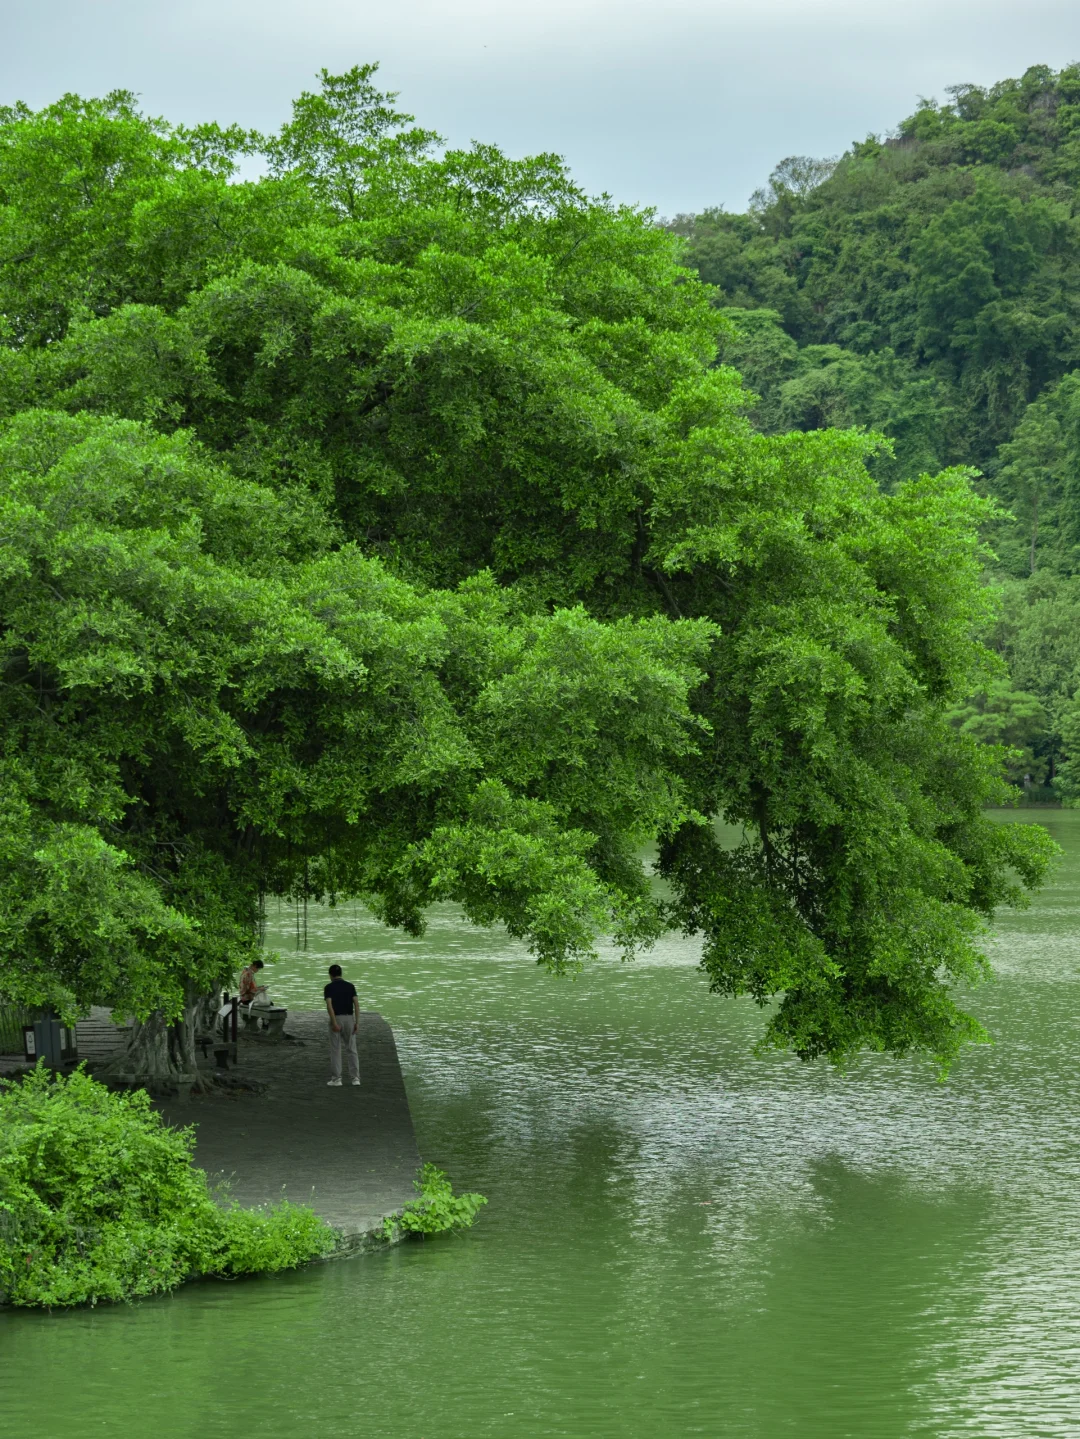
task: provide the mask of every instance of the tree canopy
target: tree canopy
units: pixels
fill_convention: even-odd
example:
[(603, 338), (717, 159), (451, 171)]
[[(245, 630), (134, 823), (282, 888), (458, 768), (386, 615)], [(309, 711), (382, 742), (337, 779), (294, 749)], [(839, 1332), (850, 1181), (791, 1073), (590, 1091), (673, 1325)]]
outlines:
[[(578, 960), (602, 927), (631, 947), (673, 922), (705, 936), (705, 969), (715, 990), (774, 1001), (767, 1041), (841, 1062), (859, 1049), (927, 1050), (945, 1063), (979, 1027), (957, 1007), (950, 988), (983, 972), (980, 923), (1039, 879), (1049, 854), (1039, 831), (991, 823), (982, 808), (1005, 795), (1000, 757), (949, 715), (997, 674), (978, 633), (992, 621), (979, 532), (996, 513), (962, 468), (877, 482), (888, 448), (863, 430), (773, 425), (728, 363), (747, 335), (780, 377), (803, 351), (770, 320), (747, 327), (681, 264), (682, 243), (645, 213), (582, 195), (555, 156), (513, 161), (487, 145), (448, 152), (376, 89), (373, 66), (323, 78), (276, 138), (146, 120), (127, 95), (4, 112), (0, 126), (0, 449), (7, 816), (0, 877), (14, 922), (0, 941), (0, 987), (28, 998), (56, 980), (77, 997), (147, 1008), (149, 970), (166, 970), (173, 1009), (251, 942), (260, 894), (363, 895), (387, 921), (420, 929), (426, 904), (453, 897), (480, 923), (502, 919), (556, 969)], [(635, 847), (656, 836), (672, 899), (653, 897)], [(232, 166), (249, 149), (266, 154), (269, 174), (245, 183)], [(727, 851), (713, 835), (717, 815), (743, 826), (744, 842)], [(809, 204), (824, 186), (793, 168), (793, 204)]]
[(672, 767), (699, 727), (685, 699), (710, 643), (708, 625), (646, 618), (603, 626), (579, 608), (523, 615), (509, 594), (481, 576), (452, 592), (418, 591), (349, 544), (327, 545), (327, 522), (316, 506), (281, 497), (212, 463), (186, 435), (162, 436), (130, 421), (34, 410), (12, 420), (0, 436), (4, 657), (3, 989), (16, 998), (63, 992), (146, 1010), (176, 1005), (186, 985), (210, 987), (253, 942), (261, 893), (366, 894), (394, 922), (418, 929), (422, 905), (453, 897), (481, 922), (501, 918), (558, 969), (586, 950), (594, 928), (613, 919), (630, 927), (645, 890), (633, 866), (633, 845), (686, 810)]

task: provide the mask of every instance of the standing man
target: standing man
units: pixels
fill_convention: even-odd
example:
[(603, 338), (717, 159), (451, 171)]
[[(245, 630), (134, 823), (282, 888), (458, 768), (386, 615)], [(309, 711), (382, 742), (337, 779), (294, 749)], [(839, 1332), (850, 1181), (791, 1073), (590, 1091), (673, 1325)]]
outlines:
[(343, 979), (341, 966), (335, 964), (329, 967), (330, 982), (323, 988), (330, 1024), (331, 1077), (327, 1085), (341, 1088), (341, 1049), (343, 1035), (345, 1040), (351, 1084), (357, 1087), (361, 1084), (356, 1040), (359, 1012), (357, 992), (354, 986)]

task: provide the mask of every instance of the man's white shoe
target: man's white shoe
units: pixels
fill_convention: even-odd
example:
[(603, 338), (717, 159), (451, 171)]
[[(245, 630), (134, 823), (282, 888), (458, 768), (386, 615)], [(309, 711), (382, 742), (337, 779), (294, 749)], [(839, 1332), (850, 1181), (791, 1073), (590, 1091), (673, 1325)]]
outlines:
[(358, 1078), (355, 1078), (350, 1081), (353, 1086), (360, 1086), (362, 1081)]
[(339, 1078), (332, 1078), (327, 1082), (329, 1087), (341, 1087), (343, 1081)]

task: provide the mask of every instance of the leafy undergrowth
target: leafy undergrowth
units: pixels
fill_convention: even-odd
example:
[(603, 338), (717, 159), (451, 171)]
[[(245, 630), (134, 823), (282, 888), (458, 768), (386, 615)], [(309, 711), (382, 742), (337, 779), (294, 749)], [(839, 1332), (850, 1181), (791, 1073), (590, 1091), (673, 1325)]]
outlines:
[(333, 1230), (311, 1210), (285, 1202), (252, 1210), (214, 1203), (205, 1173), (192, 1164), (193, 1131), (166, 1126), (143, 1091), (116, 1094), (80, 1070), (64, 1078), (39, 1067), (21, 1083), (0, 1080), (0, 1299), (15, 1305), (50, 1307), (124, 1300), (166, 1291), (197, 1275), (233, 1276), (286, 1270), (331, 1252), (336, 1242)]
[(454, 1194), (451, 1182), (446, 1174), (433, 1164), (423, 1164), (419, 1178), (413, 1182), (420, 1198), (406, 1206), (396, 1215), (388, 1217), (384, 1222), (384, 1233), (388, 1239), (394, 1240), (402, 1233), (424, 1236), (471, 1227), (479, 1210), (487, 1201), (485, 1196), (474, 1193)]

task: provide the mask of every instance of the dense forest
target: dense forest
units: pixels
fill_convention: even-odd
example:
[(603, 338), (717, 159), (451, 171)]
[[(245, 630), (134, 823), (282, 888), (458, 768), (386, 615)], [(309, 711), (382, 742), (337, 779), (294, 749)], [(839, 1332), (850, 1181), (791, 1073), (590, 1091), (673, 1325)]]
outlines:
[(990, 641), (1007, 666), (952, 712), (953, 722), (972, 735), (1016, 748), (1009, 778), (1035, 800), (1080, 796), (1080, 65), (1057, 72), (1040, 65), (991, 87), (954, 85), (945, 104), (927, 100), (886, 139), (870, 137), (833, 162), (794, 156), (780, 163), (744, 215), (715, 210), (677, 217), (669, 227), (686, 239), (686, 260), (712, 286), (731, 327), (721, 346), (721, 360), (739, 369), (756, 394), (752, 417), (767, 433), (858, 425), (889, 437), (870, 467), (886, 491), (906, 477), (956, 464), (978, 468), (977, 488), (1001, 507), (984, 531), (995, 554), (988, 577), (1003, 596)]

